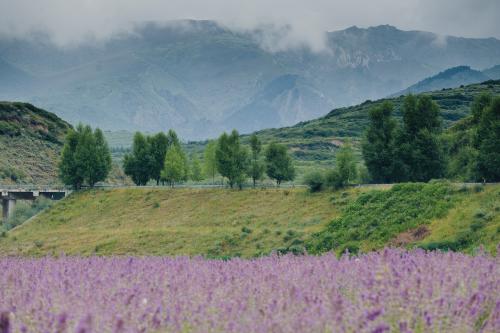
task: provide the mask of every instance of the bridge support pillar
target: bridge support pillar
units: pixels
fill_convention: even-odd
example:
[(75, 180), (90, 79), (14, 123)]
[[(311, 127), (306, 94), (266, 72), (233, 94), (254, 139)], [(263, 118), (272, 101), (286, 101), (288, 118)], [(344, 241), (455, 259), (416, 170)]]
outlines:
[(16, 199), (12, 198), (3, 198), (2, 201), (2, 212), (3, 212), (2, 216), (4, 220), (6, 220), (10, 217), (11, 217), (14, 212), (16, 203)]

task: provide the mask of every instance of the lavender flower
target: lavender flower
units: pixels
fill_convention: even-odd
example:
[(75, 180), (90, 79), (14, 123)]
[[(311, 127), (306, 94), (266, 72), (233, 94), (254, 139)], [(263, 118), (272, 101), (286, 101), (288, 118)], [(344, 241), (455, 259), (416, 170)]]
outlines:
[(32, 259), (24, 258), (0, 258), (0, 333), (35, 332), (79, 333), (102, 332), (126, 333), (131, 332), (396, 332), (500, 332), (500, 260), (483, 253), (473, 257), (463, 254), (388, 249), (378, 253), (370, 253), (359, 257), (345, 256), (339, 259), (331, 254), (320, 256), (271, 256), (252, 260), (234, 259), (227, 261), (180, 257), (147, 257), (143, 258), (115, 257), (69, 257)]

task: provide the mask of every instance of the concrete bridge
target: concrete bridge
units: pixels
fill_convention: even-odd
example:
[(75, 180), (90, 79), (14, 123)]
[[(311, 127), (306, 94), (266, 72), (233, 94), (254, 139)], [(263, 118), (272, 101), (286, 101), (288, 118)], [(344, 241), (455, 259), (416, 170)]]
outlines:
[(3, 219), (7, 219), (13, 214), (17, 200), (34, 200), (41, 196), (53, 200), (59, 200), (65, 197), (70, 191), (64, 188), (39, 188), (33, 187), (11, 186), (0, 186), (0, 198), (2, 202), (2, 215)]

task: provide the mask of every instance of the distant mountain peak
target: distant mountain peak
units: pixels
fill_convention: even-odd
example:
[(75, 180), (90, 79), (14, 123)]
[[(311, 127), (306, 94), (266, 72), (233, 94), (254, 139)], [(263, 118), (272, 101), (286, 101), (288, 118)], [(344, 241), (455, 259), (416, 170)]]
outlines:
[(455, 67), (449, 68), (419, 82), (394, 95), (399, 95), (411, 93), (418, 93), (448, 88), (454, 88), (465, 85), (483, 82), (491, 78), (481, 72), (473, 69), (469, 66), (465, 65), (461, 65)]

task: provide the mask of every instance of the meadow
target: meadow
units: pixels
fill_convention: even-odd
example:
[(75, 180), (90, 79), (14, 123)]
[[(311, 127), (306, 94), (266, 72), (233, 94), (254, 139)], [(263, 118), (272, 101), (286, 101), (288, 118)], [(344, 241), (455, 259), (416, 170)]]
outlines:
[(304, 188), (282, 189), (277, 188), (234, 190), (223, 189), (157, 188), (134, 188), (89, 190), (73, 194), (42, 212), (26, 223), (0, 235), (0, 255), (44, 256), (65, 254), (70, 255), (184, 255), (217, 258), (239, 257), (250, 258), (274, 253), (320, 253), (333, 251), (340, 255), (347, 249), (352, 253), (373, 251), (389, 246), (461, 251), (471, 254), (482, 244), (488, 252), (494, 254), (500, 241), (500, 185), (464, 186), (442, 182), (433, 182), (428, 184), (400, 184), (392, 186), (368, 186), (313, 193)]
[(228, 261), (181, 257), (69, 257), (36, 259), (0, 258), (0, 332), (76, 332), (80, 333), (101, 332), (347, 332), (498, 332), (500, 328), (500, 267), (498, 259), (482, 253), (473, 256), (457, 253), (387, 250), (355, 257), (345, 255), (339, 259), (331, 254), (320, 256), (271, 256), (250, 260), (236, 258)]
[[(274, 250), (303, 245), (306, 235), (321, 231), (331, 220), (339, 215), (344, 203), (332, 204), (332, 192), (310, 194), (304, 189), (247, 189), (242, 191), (223, 189), (203, 189), (133, 188), (131, 189), (91, 190), (75, 193), (37, 216), (29, 222), (9, 231), (4, 237), (0, 237), (0, 255), (34, 255), (39, 256), (64, 253), (70, 255), (205, 255), (211, 257), (239, 256), (252, 257), (270, 253)], [(353, 189), (346, 191), (345, 203), (355, 197), (360, 190)]]

